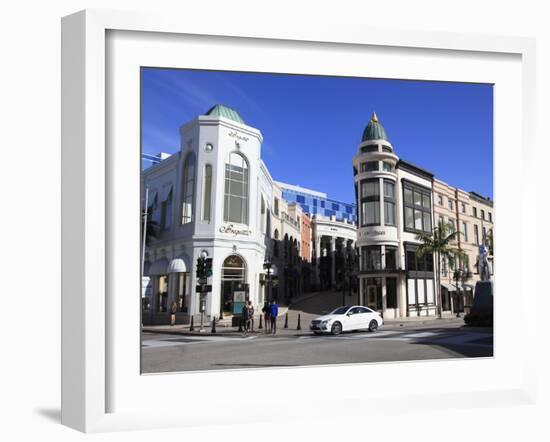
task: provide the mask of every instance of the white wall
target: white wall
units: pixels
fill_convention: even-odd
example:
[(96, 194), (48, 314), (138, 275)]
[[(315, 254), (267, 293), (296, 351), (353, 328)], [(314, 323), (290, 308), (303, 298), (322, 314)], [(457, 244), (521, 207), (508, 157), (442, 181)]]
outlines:
[[(465, 0), (459, 3), (444, 3), (435, 0), (366, 2), (344, 0), (325, 4), (282, 0), (275, 2), (248, 2), (244, 0), (199, 2), (186, 2), (131, 0), (58, 0), (54, 2), (21, 1), (4, 3), (0, 17), (0, 38), (4, 63), (0, 72), (0, 114), (2, 121), (1, 154), (17, 156), (17, 160), (3, 160), (0, 181), (3, 190), (2, 243), (2, 294), (4, 298), (1, 392), (2, 396), (2, 423), (0, 435), (3, 440), (52, 440), (63, 441), (86, 440), (90, 438), (59, 426), (60, 386), (60, 226), (60, 17), (86, 7), (162, 11), (179, 5), (177, 12), (184, 22), (197, 14), (206, 14), (219, 21), (233, 20), (237, 30), (239, 21), (295, 22), (304, 25), (314, 16), (316, 23), (335, 23), (374, 27), (538, 36), (539, 122), (550, 121), (550, 34), (546, 2), (531, 0), (519, 2), (489, 0), (484, 2)], [(449, 440), (458, 441), (473, 434), (477, 440), (543, 440), (548, 430), (542, 425), (548, 415), (549, 380), (542, 377), (539, 386), (541, 398), (538, 406), (506, 406), (426, 413), (420, 410), (407, 414), (375, 416), (376, 424), (368, 426), (372, 438), (419, 441), (439, 440), (443, 433)], [(285, 426), (273, 423), (268, 425), (250, 424), (245, 427), (199, 428), (178, 431), (122, 433), (95, 436), (96, 441), (148, 441), (160, 437), (169, 440), (219, 440), (242, 440), (244, 430), (252, 438), (260, 437), (264, 441), (290, 438), (340, 440), (354, 436), (355, 428), (342, 418), (330, 422), (291, 421)], [(535, 236), (540, 244), (539, 274), (544, 274), (542, 251), (549, 249), (548, 236), (541, 232)], [(549, 306), (548, 297), (540, 297), (539, 325)], [(546, 189), (545, 174), (533, 175), (539, 189)], [(548, 149), (542, 149), (539, 165), (548, 164)], [(544, 335), (548, 343), (548, 328), (540, 327), (541, 349)], [(22, 308), (14, 309), (13, 297), (23, 300)], [(538, 373), (548, 373), (550, 368), (547, 360)], [(418, 421), (426, 423), (428, 431), (419, 431)], [(260, 397), (252, 396), (252, 407)], [(539, 212), (539, 219), (549, 219)], [(29, 273), (29, 262), (35, 263)], [(19, 232), (25, 232), (24, 240)]]

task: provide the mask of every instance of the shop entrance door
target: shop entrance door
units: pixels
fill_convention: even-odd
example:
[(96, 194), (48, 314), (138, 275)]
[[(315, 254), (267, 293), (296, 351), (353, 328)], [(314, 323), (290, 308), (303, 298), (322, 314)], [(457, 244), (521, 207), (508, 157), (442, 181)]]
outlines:
[(239, 256), (235, 255), (231, 255), (225, 259), (222, 267), (221, 298), (220, 312), (225, 316), (233, 314), (233, 306), (234, 292), (236, 291), (243, 290), (245, 283), (245, 264), (243, 259)]

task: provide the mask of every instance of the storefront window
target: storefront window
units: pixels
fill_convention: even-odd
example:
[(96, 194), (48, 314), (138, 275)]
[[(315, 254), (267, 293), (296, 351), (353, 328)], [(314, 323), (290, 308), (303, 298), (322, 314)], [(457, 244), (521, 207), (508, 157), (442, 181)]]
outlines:
[(385, 260), (386, 270), (396, 270), (397, 268), (397, 248), (395, 247), (386, 246), (385, 249)]
[(386, 308), (397, 308), (397, 278), (386, 278)]
[(382, 310), (382, 278), (378, 277), (376, 278), (367, 278), (365, 286), (366, 288), (366, 302), (368, 307), (377, 310)]
[(369, 246), (367, 247), (362, 247), (362, 270), (371, 271), (382, 270), (382, 265), (381, 246)]
[(188, 310), (186, 303), (186, 296), (187, 288), (190, 284), (190, 273), (177, 273), (177, 296), (178, 312), (187, 312)]

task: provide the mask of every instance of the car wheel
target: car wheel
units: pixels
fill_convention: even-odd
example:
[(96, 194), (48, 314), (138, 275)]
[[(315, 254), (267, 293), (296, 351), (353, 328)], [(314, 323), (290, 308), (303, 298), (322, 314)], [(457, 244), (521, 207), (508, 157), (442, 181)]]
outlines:
[(371, 320), (371, 322), (369, 324), (369, 331), (372, 332), (376, 332), (378, 328), (378, 322), (375, 320)]
[(338, 335), (342, 333), (342, 326), (340, 322), (336, 322), (332, 325), (331, 330), (331, 334), (334, 335)]

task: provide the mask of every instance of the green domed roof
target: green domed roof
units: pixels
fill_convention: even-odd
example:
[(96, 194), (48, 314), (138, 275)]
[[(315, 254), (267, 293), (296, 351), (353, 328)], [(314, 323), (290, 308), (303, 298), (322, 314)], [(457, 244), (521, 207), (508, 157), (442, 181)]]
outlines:
[(224, 105), (218, 104), (208, 110), (205, 115), (207, 115), (226, 118), (245, 125), (244, 121), (237, 111)]
[(387, 135), (383, 126), (379, 122), (376, 113), (373, 112), (370, 121), (364, 130), (362, 138), (362, 142), (373, 140), (377, 140), (381, 139), (384, 140), (389, 141)]

